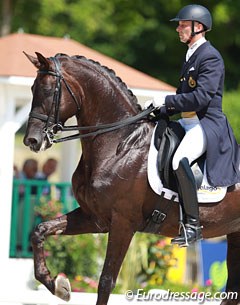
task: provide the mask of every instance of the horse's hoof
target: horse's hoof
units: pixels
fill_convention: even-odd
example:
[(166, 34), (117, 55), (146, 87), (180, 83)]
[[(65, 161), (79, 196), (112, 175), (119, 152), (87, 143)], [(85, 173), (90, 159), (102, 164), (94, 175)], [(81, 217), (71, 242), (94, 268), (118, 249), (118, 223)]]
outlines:
[(70, 299), (71, 288), (69, 280), (64, 276), (60, 274), (56, 277), (55, 282), (55, 292), (54, 294), (58, 297), (65, 301), (69, 301)]

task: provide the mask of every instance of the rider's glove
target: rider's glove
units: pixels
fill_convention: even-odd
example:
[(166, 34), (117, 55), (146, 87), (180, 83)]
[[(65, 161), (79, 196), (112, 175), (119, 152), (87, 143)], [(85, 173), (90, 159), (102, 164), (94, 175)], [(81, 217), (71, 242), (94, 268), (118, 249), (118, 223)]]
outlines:
[(154, 97), (153, 101), (153, 105), (154, 107), (158, 107), (161, 108), (165, 103), (165, 101), (166, 95), (162, 96)]
[(168, 113), (165, 105), (163, 105), (161, 106), (156, 108), (155, 112), (156, 110), (156, 114), (157, 113), (160, 115), (168, 115)]
[(160, 110), (161, 106), (163, 106), (165, 102), (165, 97), (167, 96), (162, 96), (160, 97), (153, 97), (155, 98), (151, 100), (147, 100), (144, 105), (144, 109), (146, 109), (150, 107), (151, 106), (156, 107), (154, 108), (159, 108)]

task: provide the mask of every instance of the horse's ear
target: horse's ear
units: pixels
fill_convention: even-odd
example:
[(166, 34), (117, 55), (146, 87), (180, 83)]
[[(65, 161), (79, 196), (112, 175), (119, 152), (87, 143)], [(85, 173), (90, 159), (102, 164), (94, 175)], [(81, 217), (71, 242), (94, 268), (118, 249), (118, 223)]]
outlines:
[(48, 59), (46, 58), (41, 54), (37, 52), (35, 52), (37, 56), (37, 57), (32, 56), (28, 54), (23, 51), (23, 52), (26, 56), (33, 64), (38, 69), (45, 70), (49, 70), (49, 67), (50, 63)]

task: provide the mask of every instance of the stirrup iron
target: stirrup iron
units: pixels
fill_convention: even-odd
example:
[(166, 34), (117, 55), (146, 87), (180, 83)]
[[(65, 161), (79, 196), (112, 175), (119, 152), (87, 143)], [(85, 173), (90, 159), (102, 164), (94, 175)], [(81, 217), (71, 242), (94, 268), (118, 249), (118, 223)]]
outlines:
[(179, 244), (179, 247), (188, 247), (189, 245), (187, 237), (186, 227), (183, 221), (183, 209), (181, 204), (179, 204), (179, 236), (183, 230), (183, 232), (185, 241), (185, 243), (181, 244)]

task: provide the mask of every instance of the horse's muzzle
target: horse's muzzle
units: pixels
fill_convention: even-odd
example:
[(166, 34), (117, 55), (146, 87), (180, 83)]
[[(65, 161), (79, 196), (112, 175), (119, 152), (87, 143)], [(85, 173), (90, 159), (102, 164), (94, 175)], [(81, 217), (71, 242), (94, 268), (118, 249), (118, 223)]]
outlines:
[(40, 134), (36, 133), (38, 134), (26, 134), (23, 140), (24, 145), (28, 146), (29, 147), (31, 151), (37, 152), (46, 150), (47, 148), (51, 147), (52, 144), (50, 143), (44, 133)]

